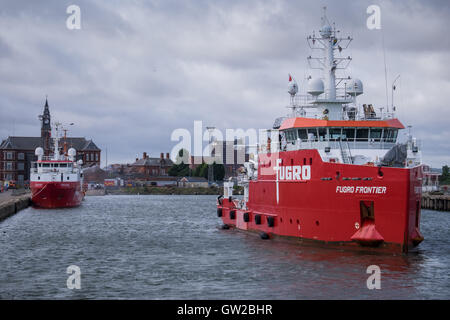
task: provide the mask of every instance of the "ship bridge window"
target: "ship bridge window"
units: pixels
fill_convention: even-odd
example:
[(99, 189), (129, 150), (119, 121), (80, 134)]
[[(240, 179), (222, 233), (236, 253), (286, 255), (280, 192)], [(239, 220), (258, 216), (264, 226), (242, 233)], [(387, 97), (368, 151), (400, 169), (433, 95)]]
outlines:
[(50, 166), (50, 164), (48, 163), (43, 163), (42, 166), (44, 168), (49, 168)]
[(294, 130), (287, 130), (286, 133), (286, 138), (288, 142), (295, 142), (295, 141), (297, 138), (297, 132)]
[(61, 162), (60, 167), (64, 168), (68, 166), (67, 165), (66, 163), (62, 163)]
[(301, 140), (306, 141), (308, 137), (307, 132), (307, 130), (305, 129), (298, 129), (298, 136)]
[(311, 129), (307, 129), (308, 140), (315, 141), (317, 140), (317, 128), (309, 128)]
[(328, 141), (328, 137), (327, 128), (318, 128), (318, 131), (319, 141)]
[(341, 140), (342, 138), (342, 128), (331, 128), (329, 129), (330, 137), (330, 141), (334, 141)]
[(386, 128), (385, 130), (384, 128), (383, 139), (386, 142), (392, 142), (390, 143), (396, 142), (397, 134), (398, 134), (398, 130), (396, 129)]
[(369, 129), (365, 129), (360, 128), (356, 129), (356, 140), (359, 141), (367, 141), (368, 139)]
[(398, 131), (399, 130), (395, 129), (393, 131), (392, 142), (396, 142)]
[(354, 141), (355, 135), (355, 128), (345, 128), (344, 127), (342, 137), (343, 135), (343, 140), (348, 141)]
[(374, 141), (380, 141), (382, 133), (382, 129), (380, 128), (371, 128), (370, 131), (370, 139), (372, 139)]

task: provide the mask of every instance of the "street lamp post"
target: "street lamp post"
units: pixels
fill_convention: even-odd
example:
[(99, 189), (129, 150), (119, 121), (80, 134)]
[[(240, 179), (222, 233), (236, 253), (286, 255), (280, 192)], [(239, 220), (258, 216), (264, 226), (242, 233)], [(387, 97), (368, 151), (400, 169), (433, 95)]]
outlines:
[[(211, 148), (212, 142), (212, 133), (215, 129), (215, 127), (207, 127), (207, 129), (209, 133), (209, 156), (211, 160), (213, 151)], [(211, 184), (214, 179), (214, 175), (213, 164), (209, 164), (211, 165), (208, 165), (208, 184)]]

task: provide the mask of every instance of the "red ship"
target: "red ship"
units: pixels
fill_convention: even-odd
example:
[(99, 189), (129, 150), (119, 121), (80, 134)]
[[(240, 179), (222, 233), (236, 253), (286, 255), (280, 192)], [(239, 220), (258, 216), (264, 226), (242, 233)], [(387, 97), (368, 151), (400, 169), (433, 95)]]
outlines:
[(36, 148), (35, 153), (38, 158), (37, 162), (33, 163), (30, 174), (30, 187), (32, 194), (32, 201), (34, 206), (42, 208), (63, 208), (79, 206), (84, 197), (84, 193), (82, 189), (82, 160), (75, 162), (76, 150), (72, 148), (68, 150), (65, 142), (63, 154), (60, 154), (58, 143), (59, 142), (58, 131), (60, 124), (56, 123), (56, 136), (54, 139), (54, 154), (52, 157), (44, 156), (44, 150), (40, 147)]
[(306, 39), (312, 50), (318, 49), (324, 54), (319, 58), (308, 57), (311, 68), (322, 70), (317, 77), (308, 76), (304, 94), (299, 96), (297, 82), (289, 74), (290, 115), (276, 120), (272, 129), (268, 130), (267, 141), (258, 145), (258, 149), (248, 162), (238, 183), (244, 188), (243, 200), (233, 197), (234, 182), (225, 182), (224, 195), (218, 198), (217, 213), (224, 223), (223, 229), (233, 228), (259, 233), (263, 239), (284, 238), (304, 243), (317, 243), (358, 248), (374, 248), (379, 251), (407, 252), (418, 245), (424, 239), (420, 232), (420, 219), (422, 174), (421, 155), (418, 141), (409, 134), (405, 143), (398, 143), (398, 131), (405, 128), (394, 114), (395, 108), (376, 111), (371, 104), (360, 104), (356, 98), (364, 92), (361, 80), (336, 76), (337, 69), (345, 69), (352, 58), (341, 55), (353, 39), (349, 37), (339, 38), (339, 31), (332, 27), (324, 13), (318, 37), (314, 34)]

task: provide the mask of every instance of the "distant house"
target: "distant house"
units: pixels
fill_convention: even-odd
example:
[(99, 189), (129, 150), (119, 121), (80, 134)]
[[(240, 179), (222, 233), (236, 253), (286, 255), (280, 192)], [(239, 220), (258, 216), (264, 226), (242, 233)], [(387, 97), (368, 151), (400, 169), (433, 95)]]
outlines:
[(422, 166), (423, 170), (422, 191), (425, 192), (437, 191), (440, 189), (439, 182), (439, 178), (442, 174), (442, 171), (439, 169), (434, 169), (427, 165)]
[(168, 176), (168, 172), (173, 163), (169, 156), (169, 153), (166, 153), (166, 157), (164, 157), (164, 153), (161, 153), (159, 158), (151, 157), (144, 151), (142, 159), (135, 158), (136, 160), (131, 166), (130, 174), (137, 174), (140, 178), (144, 180), (148, 180), (154, 177)]
[(90, 167), (83, 170), (83, 179), (85, 183), (92, 183), (103, 184), (104, 180), (106, 177), (106, 172), (99, 167), (101, 166), (96, 165), (91, 167)]
[(208, 180), (202, 177), (184, 177), (178, 180), (178, 187), (190, 188), (199, 187), (209, 187)]

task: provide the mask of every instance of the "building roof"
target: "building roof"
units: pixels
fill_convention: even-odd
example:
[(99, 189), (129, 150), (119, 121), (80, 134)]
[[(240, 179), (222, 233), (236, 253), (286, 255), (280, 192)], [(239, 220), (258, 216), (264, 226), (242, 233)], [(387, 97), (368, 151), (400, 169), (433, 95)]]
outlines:
[(102, 169), (101, 169), (99, 165), (93, 165), (95, 166), (88, 167), (84, 169), (83, 168), (83, 173), (101, 173), (103, 174), (107, 172)]
[[(100, 150), (92, 140), (86, 140), (85, 138), (77, 137), (69, 137), (67, 138), (67, 143), (69, 147), (73, 147), (77, 150), (84, 151), (98, 151)], [(61, 139), (61, 144), (63, 144), (64, 143), (64, 139)]]
[(11, 137), (11, 136), (1, 142), (0, 147), (0, 149), (12, 149), (29, 150), (33, 150), (37, 148), (38, 147), (43, 145), (43, 141), (41, 137)]
[(183, 177), (178, 181), (183, 182), (207, 182), (209, 181), (205, 178), (201, 177)]
[(404, 129), (403, 125), (398, 119), (376, 120), (327, 120), (307, 118), (297, 117), (295, 118), (289, 118), (284, 120), (281, 125), (280, 130), (286, 129), (297, 128), (325, 127), (366, 127), (393, 128)]
[(146, 158), (140, 159), (133, 163), (132, 166), (161, 166), (159, 165), (171, 166), (174, 164), (173, 163), (170, 159), (164, 158), (165, 159), (157, 158), (152, 158), (148, 157)]
[[(0, 144), (0, 149), (7, 149), (28, 150), (34, 150), (38, 147), (42, 147), (43, 141), (41, 137), (20, 137), (10, 136), (6, 139)], [(92, 140), (87, 140), (81, 137), (68, 137), (67, 140), (68, 146), (74, 148), (79, 151), (101, 151), (95, 144)], [(63, 137), (60, 141), (61, 145), (64, 143)]]

